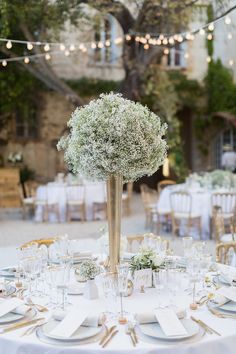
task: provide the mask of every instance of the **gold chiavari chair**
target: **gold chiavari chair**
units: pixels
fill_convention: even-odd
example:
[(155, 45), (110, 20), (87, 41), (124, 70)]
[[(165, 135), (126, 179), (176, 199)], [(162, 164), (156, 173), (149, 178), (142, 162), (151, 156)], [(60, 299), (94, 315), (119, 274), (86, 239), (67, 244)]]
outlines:
[[(105, 217), (106, 220), (107, 218), (107, 197), (106, 190), (106, 186), (105, 184), (99, 187), (99, 190), (97, 190), (96, 200), (94, 200), (92, 208), (93, 220), (95, 220), (99, 219), (98, 213), (99, 214), (103, 213)], [(101, 190), (100, 188), (101, 187)]]
[(154, 190), (150, 188), (145, 184), (142, 184), (140, 187), (141, 192), (141, 196), (145, 212), (146, 220), (146, 228), (151, 228), (152, 226), (152, 216), (157, 210), (157, 206), (158, 196), (157, 191)]
[(133, 235), (126, 236), (127, 240), (127, 250), (130, 252), (132, 252), (135, 245), (135, 250), (139, 249), (145, 239), (151, 241), (160, 241), (164, 243), (166, 243), (166, 249), (169, 250), (170, 245), (168, 240), (165, 239), (160, 236), (149, 233), (151, 234)]
[(42, 198), (38, 198), (36, 193), (35, 202), (35, 206), (40, 206), (42, 209), (43, 216), (42, 219), (43, 223), (45, 221), (49, 221), (49, 213), (51, 213), (55, 215), (57, 220), (57, 222), (61, 222), (60, 217), (59, 204), (55, 197), (55, 196), (49, 194), (49, 189), (53, 188), (54, 187), (49, 187), (48, 185), (46, 186), (45, 187), (45, 193), (43, 197)]
[(214, 206), (213, 209), (212, 220), (213, 232), (214, 238), (217, 243), (224, 242), (228, 242), (235, 241), (235, 231), (236, 233), (235, 225), (231, 224), (230, 227), (230, 229), (231, 233), (226, 233), (225, 231), (225, 227), (223, 215), (221, 207), (217, 206)]
[(127, 189), (126, 191), (122, 193), (122, 200), (123, 210), (125, 215), (130, 215), (131, 213), (131, 203), (133, 191), (133, 182), (128, 182), (127, 185)]
[(67, 199), (66, 204), (66, 211), (67, 221), (69, 222), (72, 220), (74, 212), (75, 212), (81, 215), (81, 220), (84, 221), (86, 220), (86, 214), (85, 193), (85, 186), (81, 185), (75, 185), (71, 186), (67, 186), (66, 189), (66, 195)]
[(187, 234), (188, 236), (192, 227), (196, 226), (198, 230), (200, 238), (201, 240), (202, 234), (201, 219), (201, 215), (192, 212), (192, 196), (186, 191), (175, 191), (170, 194), (170, 200), (172, 219), (172, 229), (173, 235), (176, 235), (180, 228), (181, 222), (181, 221), (186, 222), (187, 230)]
[(158, 193), (160, 196), (161, 191), (165, 188), (172, 185), (175, 185), (176, 183), (175, 181), (167, 179), (168, 180), (163, 180), (159, 182), (158, 181), (157, 188)]
[(224, 221), (225, 228), (229, 230), (230, 226), (233, 222), (235, 209), (236, 205), (236, 193), (228, 192), (223, 192), (225, 193), (219, 192), (214, 192), (211, 197), (212, 212), (212, 216), (213, 218), (214, 207), (216, 206), (220, 207), (222, 212), (222, 216)]
[(32, 240), (22, 245), (20, 248), (23, 249), (32, 245), (37, 244), (38, 246), (39, 247), (43, 245), (47, 246), (45, 247), (50, 247), (50, 245), (51, 245), (57, 240), (59, 236), (54, 236), (56, 237), (44, 238), (33, 240)]
[(23, 219), (25, 219), (28, 212), (29, 213), (34, 212), (35, 208), (35, 198), (28, 195), (25, 197), (23, 193), (22, 186), (20, 185), (18, 186), (19, 190), (20, 198), (22, 210)]
[(233, 242), (223, 243), (219, 243), (216, 247), (216, 260), (217, 262), (230, 265), (231, 263), (232, 258), (235, 254), (236, 250), (236, 242), (231, 241)]

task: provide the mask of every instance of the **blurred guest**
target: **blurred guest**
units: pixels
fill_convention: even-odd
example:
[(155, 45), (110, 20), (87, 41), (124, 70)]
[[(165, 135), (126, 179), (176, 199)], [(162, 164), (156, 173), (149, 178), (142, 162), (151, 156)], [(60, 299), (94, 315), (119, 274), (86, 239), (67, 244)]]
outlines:
[(224, 169), (232, 172), (236, 171), (236, 152), (234, 151), (233, 150), (231, 145), (229, 144), (228, 144), (223, 147), (224, 153), (223, 151), (222, 157), (221, 164)]

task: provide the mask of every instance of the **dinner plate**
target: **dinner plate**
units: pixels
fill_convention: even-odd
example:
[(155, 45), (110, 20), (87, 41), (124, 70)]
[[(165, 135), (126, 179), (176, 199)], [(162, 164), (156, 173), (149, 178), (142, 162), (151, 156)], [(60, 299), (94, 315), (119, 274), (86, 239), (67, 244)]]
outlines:
[(23, 319), (24, 318), (30, 319), (34, 317), (37, 313), (38, 312), (34, 309), (29, 310), (27, 313), (23, 315), (24, 314), (19, 314), (12, 312), (10, 312), (5, 315), (1, 317), (0, 318), (0, 325), (3, 325), (19, 321)]
[(222, 305), (217, 307), (218, 308), (225, 311), (234, 312), (235, 314), (236, 310), (236, 302), (230, 301)]
[(166, 336), (159, 324), (160, 323), (140, 324), (139, 326), (142, 333), (148, 336), (158, 339), (170, 341), (176, 341), (190, 338), (197, 334), (199, 331), (199, 325), (189, 319), (183, 319), (181, 320), (180, 320), (187, 332), (187, 334), (181, 336), (171, 337)]
[(90, 327), (80, 326), (74, 333), (70, 338), (58, 336), (51, 333), (53, 330), (60, 322), (52, 319), (41, 327), (43, 335), (49, 338), (58, 340), (63, 341), (73, 341), (84, 340), (97, 335), (102, 331), (102, 326), (94, 327)]

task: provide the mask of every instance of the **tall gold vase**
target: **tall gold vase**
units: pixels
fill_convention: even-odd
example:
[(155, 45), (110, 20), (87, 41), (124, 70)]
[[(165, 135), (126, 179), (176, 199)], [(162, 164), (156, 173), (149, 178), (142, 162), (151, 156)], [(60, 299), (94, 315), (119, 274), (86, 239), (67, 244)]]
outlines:
[(107, 183), (107, 201), (108, 221), (109, 243), (109, 263), (111, 272), (116, 272), (116, 266), (119, 262), (120, 256), (120, 246), (121, 224), (121, 211), (122, 195), (123, 187), (122, 176), (118, 175), (113, 175), (108, 178)]

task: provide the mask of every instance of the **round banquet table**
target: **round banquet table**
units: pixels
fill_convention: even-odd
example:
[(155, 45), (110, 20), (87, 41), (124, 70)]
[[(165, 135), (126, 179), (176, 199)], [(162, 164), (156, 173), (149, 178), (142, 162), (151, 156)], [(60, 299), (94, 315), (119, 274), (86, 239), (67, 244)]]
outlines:
[[(160, 195), (157, 206), (157, 210), (161, 212), (171, 213), (170, 194), (175, 191), (182, 190), (188, 191), (192, 197), (192, 213), (197, 214), (201, 216), (202, 236), (203, 239), (210, 239), (210, 231), (211, 205), (211, 196), (214, 191), (207, 191), (198, 189), (188, 188), (183, 184), (177, 184), (179, 185), (169, 186), (163, 189)], [(214, 192), (218, 192), (215, 189)]]
[[(204, 336), (200, 337), (198, 341), (185, 343), (181, 342), (172, 344), (157, 341), (153, 342), (146, 341), (139, 339), (138, 345), (134, 348), (131, 343), (130, 337), (126, 335), (124, 326), (118, 326), (119, 332), (112, 340), (105, 349), (101, 348), (97, 342), (93, 343), (73, 346), (69, 346), (46, 344), (42, 342), (37, 338), (35, 333), (28, 336), (20, 336), (26, 331), (27, 327), (22, 328), (8, 333), (0, 334), (0, 354), (80, 354), (95, 354), (105, 352), (111, 354), (127, 354), (131, 353), (144, 354), (154, 354), (158, 353), (163, 354), (235, 354), (236, 340), (236, 328), (234, 319), (223, 319), (213, 316), (203, 305), (198, 311), (191, 311), (188, 309), (191, 298), (187, 295), (175, 297), (175, 304), (184, 310), (187, 306), (187, 317), (193, 316), (207, 322), (207, 324), (219, 332), (221, 336), (205, 334)], [(146, 289), (145, 293), (136, 292), (130, 297), (124, 299), (124, 303), (125, 309), (133, 313), (149, 311), (154, 308), (157, 303), (157, 294), (155, 289)], [(94, 315), (99, 314), (104, 310), (104, 303), (102, 299), (94, 300), (87, 300), (80, 295), (69, 296), (69, 301), (82, 309), (86, 309)], [(4, 252), (2, 248), (0, 254)], [(37, 298), (37, 303), (41, 300)], [(37, 316), (42, 317), (42, 313)], [(42, 298), (40, 303), (43, 304)], [(50, 313), (46, 315), (50, 317)]]
[[(36, 199), (41, 200), (45, 200), (47, 197), (49, 202), (59, 203), (59, 210), (60, 222), (66, 222), (66, 206), (67, 194), (66, 190), (67, 184), (63, 183), (52, 182), (47, 185), (43, 185), (38, 187), (36, 193)], [(86, 220), (92, 220), (92, 208), (94, 202), (104, 200), (104, 196), (105, 184), (103, 183), (84, 182), (83, 185), (85, 188), (85, 194), (86, 216)], [(42, 222), (43, 209), (41, 205), (37, 205), (35, 212), (35, 222)], [(69, 193), (75, 197), (78, 193), (79, 185), (69, 185), (70, 191)], [(56, 215), (49, 212), (49, 221), (53, 222), (57, 221)]]

